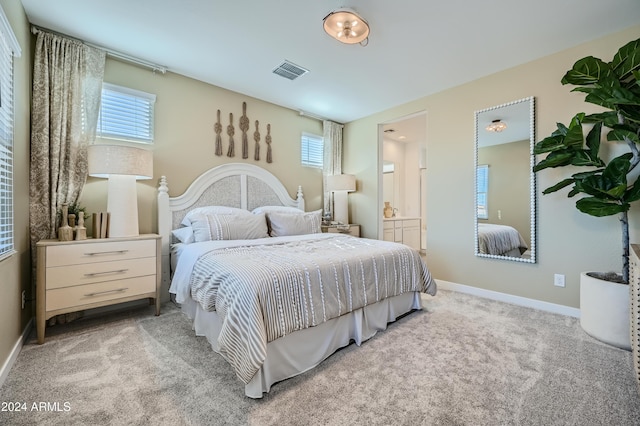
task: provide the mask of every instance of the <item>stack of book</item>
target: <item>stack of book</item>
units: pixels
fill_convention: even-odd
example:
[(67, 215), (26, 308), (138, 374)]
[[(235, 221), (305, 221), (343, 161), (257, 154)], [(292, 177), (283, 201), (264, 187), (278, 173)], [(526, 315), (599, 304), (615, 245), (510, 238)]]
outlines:
[(92, 232), (93, 238), (108, 238), (109, 234), (109, 229), (110, 213), (106, 212), (101, 212), (97, 213), (93, 213), (92, 218)]

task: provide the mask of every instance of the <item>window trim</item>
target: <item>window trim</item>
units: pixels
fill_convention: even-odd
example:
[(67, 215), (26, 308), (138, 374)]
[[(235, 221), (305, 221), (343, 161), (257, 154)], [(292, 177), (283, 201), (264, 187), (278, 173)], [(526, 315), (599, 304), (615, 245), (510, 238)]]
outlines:
[[(476, 172), (476, 211), (477, 219), (489, 219), (488, 208), (488, 197), (489, 175), (489, 166), (485, 164), (486, 165), (478, 165)], [(484, 209), (484, 214), (480, 214), (481, 205), (480, 198), (480, 194), (484, 194), (484, 198), (485, 202), (481, 204)], [(481, 172), (484, 176), (484, 180), (481, 180), (480, 177)], [(483, 188), (480, 187), (483, 182), (484, 184)]]
[(105, 94), (105, 90), (125, 96), (130, 96), (132, 101), (146, 103), (149, 111), (147, 115), (142, 117), (148, 121), (148, 126), (146, 129), (149, 137), (138, 136), (131, 133), (127, 134), (106, 131), (102, 129), (102, 122), (103, 108), (105, 104), (101, 102), (100, 110), (98, 120), (96, 127), (96, 138), (123, 141), (145, 145), (153, 145), (155, 133), (154, 125), (155, 115), (155, 107), (156, 95), (127, 87), (104, 82), (102, 85), (102, 90), (101, 94), (104, 100)]
[[(323, 136), (307, 132), (302, 132), (301, 136), (300, 145), (300, 164), (304, 167), (308, 167), (312, 168), (323, 169), (324, 165), (324, 138)], [(320, 147), (319, 164), (317, 161), (313, 163), (309, 157), (309, 142), (318, 143)], [(307, 154), (305, 159), (305, 150)]]
[(0, 254), (0, 262), (17, 253), (15, 249), (15, 199), (14, 174), (15, 166), (14, 162), (15, 158), (14, 154), (15, 100), (15, 70), (14, 57), (20, 57), (22, 52), (20, 46), (10, 25), (2, 7), (0, 5), (0, 42), (4, 45), (2, 55), (8, 54), (9, 59), (8, 69), (9, 67), (8, 85), (9, 93), (3, 93), (5, 99), (9, 99), (7, 123), (9, 128), (9, 135), (6, 147), (8, 155), (7, 160), (8, 167), (6, 173), (3, 172), (2, 176), (6, 175), (9, 182), (8, 184), (9, 216), (5, 218), (0, 217), (0, 225), (6, 218), (8, 227), (7, 247)]

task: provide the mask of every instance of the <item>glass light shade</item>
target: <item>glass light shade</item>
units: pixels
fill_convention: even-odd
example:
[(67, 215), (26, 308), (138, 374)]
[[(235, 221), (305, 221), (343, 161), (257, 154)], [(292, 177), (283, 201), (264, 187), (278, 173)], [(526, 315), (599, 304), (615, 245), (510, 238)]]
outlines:
[(494, 132), (501, 132), (507, 128), (507, 127), (506, 123), (502, 122), (501, 120), (497, 119), (498, 120), (493, 120), (486, 128), (487, 131)]
[(354, 11), (349, 9), (339, 9), (330, 13), (324, 18), (323, 23), (324, 30), (332, 37), (343, 43), (350, 44), (356, 44), (365, 41), (368, 37), (370, 30), (368, 23)]

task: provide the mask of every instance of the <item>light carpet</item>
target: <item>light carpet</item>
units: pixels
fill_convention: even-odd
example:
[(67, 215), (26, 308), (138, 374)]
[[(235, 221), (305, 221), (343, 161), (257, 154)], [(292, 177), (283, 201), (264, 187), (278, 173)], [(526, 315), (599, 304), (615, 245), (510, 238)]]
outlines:
[[(424, 296), (425, 309), (403, 317), (360, 347), (351, 345), (339, 351), (313, 370), (275, 385), (262, 400), (245, 398), (244, 387), (221, 357), (213, 352), (205, 338), (194, 336), (189, 320), (173, 305), (167, 304), (158, 318), (149, 307), (48, 328), (45, 345), (37, 345), (34, 338), (24, 347), (0, 392), (3, 408), (14, 402), (13, 411), (0, 411), (0, 424), (23, 425), (417, 425), (640, 425), (640, 397), (633, 375), (631, 353), (596, 342), (582, 331), (576, 319), (448, 291), (440, 291), (436, 297)], [(15, 411), (16, 402), (25, 410)]]

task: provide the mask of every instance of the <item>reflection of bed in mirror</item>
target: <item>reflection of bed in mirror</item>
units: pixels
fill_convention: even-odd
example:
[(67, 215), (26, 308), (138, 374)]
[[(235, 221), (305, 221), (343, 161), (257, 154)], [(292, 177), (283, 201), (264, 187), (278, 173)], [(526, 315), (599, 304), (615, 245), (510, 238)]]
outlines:
[(478, 247), (479, 253), (513, 257), (520, 257), (528, 250), (528, 246), (522, 236), (514, 227), (503, 225), (484, 223), (478, 223)]

